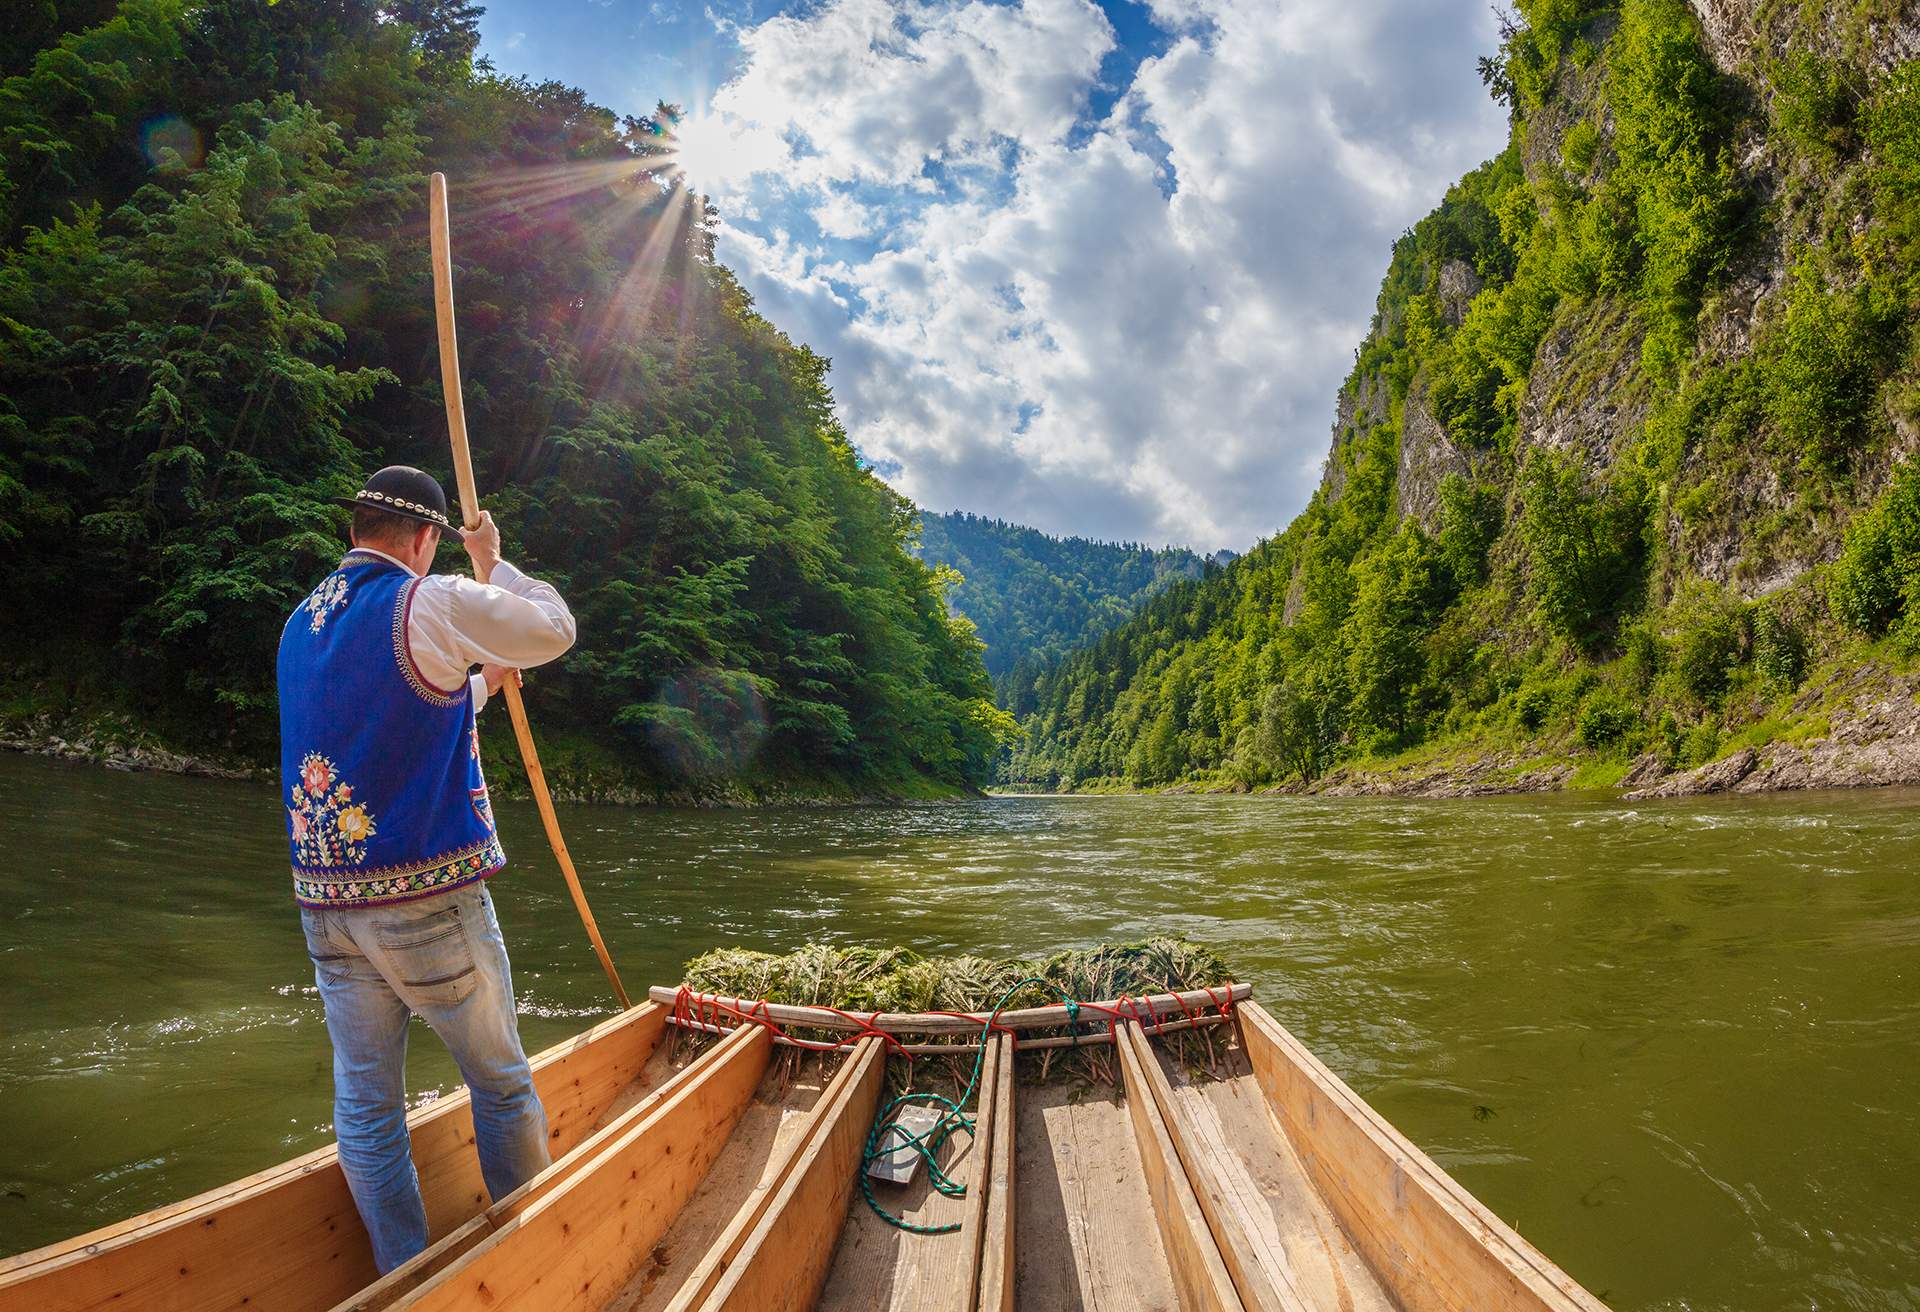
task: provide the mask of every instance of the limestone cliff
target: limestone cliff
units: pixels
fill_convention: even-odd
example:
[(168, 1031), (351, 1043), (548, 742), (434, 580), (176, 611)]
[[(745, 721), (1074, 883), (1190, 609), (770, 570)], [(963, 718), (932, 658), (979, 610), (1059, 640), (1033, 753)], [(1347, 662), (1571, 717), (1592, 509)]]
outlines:
[(1920, 705), (1920, 471), (1909, 472), (1920, 425), (1920, 6), (1895, 0), (1524, 1), (1482, 76), (1511, 110), (1512, 141), (1395, 246), (1369, 335), (1341, 392), (1321, 488), (1300, 518), (1214, 579), (1172, 592), (1099, 647), (1066, 658), (1041, 684), (1012, 776), (1068, 787), (1096, 781), (1444, 792), (1607, 784), (1674, 790), (1920, 781)]

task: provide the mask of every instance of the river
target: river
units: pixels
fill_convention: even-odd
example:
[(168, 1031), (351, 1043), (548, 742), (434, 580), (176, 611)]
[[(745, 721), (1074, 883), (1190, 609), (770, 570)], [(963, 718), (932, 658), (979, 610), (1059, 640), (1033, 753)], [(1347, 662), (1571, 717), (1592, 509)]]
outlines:
[[(1007, 955), (1175, 931), (1215, 944), (1284, 1024), (1463, 1183), (1617, 1310), (1920, 1309), (1920, 834), (1913, 792), (1860, 792), (1631, 804), (1579, 794), (1443, 802), (1189, 797), (1010, 798), (914, 807), (714, 811), (564, 808), (565, 832), (628, 985), (676, 981), (683, 960), (720, 942), (781, 951), (813, 939)], [(280, 813), (270, 786), (102, 771), (0, 752), (0, 1254), (30, 1248), (249, 1173), (329, 1138), (328, 1044), (287, 885)], [(554, 1043), (611, 1008), (530, 806), (506, 804), (500, 822), (516, 865), (492, 884), (513, 955), (528, 1048)], [(423, 1094), (454, 1086), (445, 1050), (420, 1026), (410, 1053), (411, 1086)]]

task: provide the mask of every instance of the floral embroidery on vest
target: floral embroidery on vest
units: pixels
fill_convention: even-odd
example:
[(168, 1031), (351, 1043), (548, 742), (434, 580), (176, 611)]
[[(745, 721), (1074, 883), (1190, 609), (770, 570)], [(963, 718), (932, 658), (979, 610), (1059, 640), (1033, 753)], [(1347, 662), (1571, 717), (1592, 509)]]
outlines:
[(320, 633), (332, 611), (344, 605), (347, 599), (348, 585), (344, 574), (336, 572), (325, 580), (317, 587), (304, 604), (310, 615), (310, 628), (313, 633)]
[(339, 779), (332, 761), (318, 753), (308, 753), (302, 760), (299, 779), (294, 783), (289, 811), (293, 845), (302, 864), (321, 867), (357, 865), (365, 861), (368, 840), (375, 832), (374, 818), (363, 805), (352, 805), (353, 787)]
[(370, 905), (413, 898), (444, 888), (456, 887), (499, 870), (506, 861), (497, 837), (490, 835), (476, 845), (428, 861), (401, 866), (378, 868), (332, 879), (313, 877), (316, 872), (294, 871), (295, 897), (307, 905)]

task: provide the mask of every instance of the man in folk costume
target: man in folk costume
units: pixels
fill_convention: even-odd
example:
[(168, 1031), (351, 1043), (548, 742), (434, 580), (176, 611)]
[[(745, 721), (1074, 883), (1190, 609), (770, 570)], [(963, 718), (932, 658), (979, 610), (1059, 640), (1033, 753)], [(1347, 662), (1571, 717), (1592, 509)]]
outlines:
[(549, 1163), (546, 1120), (518, 1033), (507, 952), (484, 880), (505, 866), (479, 762), (476, 714), (507, 677), (566, 653), (575, 638), (575, 621), (557, 591), (499, 559), (499, 534), (489, 515), (463, 538), (477, 575), (491, 582), (428, 573), (442, 532), (452, 530), (443, 488), (421, 470), (397, 466), (379, 470), (351, 502), (353, 549), (288, 618), (278, 655), (283, 797), (288, 811), (294, 887), (334, 1052), (335, 1120), (341, 1163), (383, 1274), (426, 1247), (427, 1223), (406, 1128), (404, 1058), (410, 1014), (421, 1015), (452, 1051), (471, 1092), (478, 1153), (487, 1190), (498, 1200)]

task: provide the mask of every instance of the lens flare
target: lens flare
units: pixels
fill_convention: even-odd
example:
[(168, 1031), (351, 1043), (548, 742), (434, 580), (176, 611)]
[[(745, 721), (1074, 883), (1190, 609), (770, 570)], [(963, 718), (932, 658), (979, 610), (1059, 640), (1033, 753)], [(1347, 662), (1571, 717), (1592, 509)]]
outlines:
[(184, 171), (200, 167), (205, 158), (205, 145), (200, 131), (178, 115), (167, 114), (150, 118), (143, 123), (139, 136), (142, 151), (151, 167), (162, 171)]
[(751, 762), (765, 739), (768, 727), (765, 703), (751, 676), (743, 671), (699, 668), (664, 683), (657, 692), (647, 733), (651, 744), (669, 770), (682, 779), (723, 778), (736, 774)]

